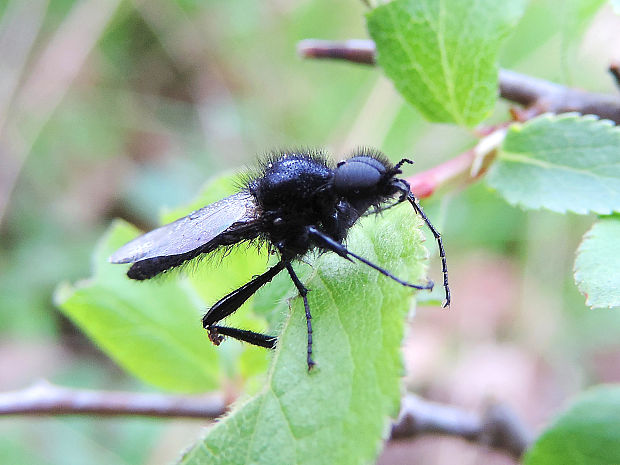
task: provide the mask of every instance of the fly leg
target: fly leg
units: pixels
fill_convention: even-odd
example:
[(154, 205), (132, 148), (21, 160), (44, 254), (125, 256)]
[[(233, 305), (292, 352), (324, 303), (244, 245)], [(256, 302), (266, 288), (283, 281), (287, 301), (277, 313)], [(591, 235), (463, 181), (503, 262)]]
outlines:
[(209, 331), (209, 338), (213, 343), (215, 345), (219, 345), (225, 336), (234, 338), (234, 339), (254, 345), (270, 349), (274, 348), (277, 341), (277, 337), (242, 329), (231, 327), (212, 325), (206, 329)]
[(422, 290), (431, 290), (435, 286), (433, 282), (429, 280), (425, 285), (416, 285), (400, 279), (388, 271), (360, 256), (350, 251), (342, 244), (341, 244), (322, 232), (313, 227), (311, 225), (308, 229), (308, 233), (317, 243), (320, 247), (334, 252), (344, 258), (350, 261), (352, 257), (378, 271), (382, 274), (404, 286)]
[(281, 271), (288, 265), (281, 261), (265, 272), (239, 288), (222, 298), (212, 306), (202, 319), (203, 326), (208, 332), (209, 338), (214, 345), (219, 345), (226, 335), (230, 337), (255, 345), (268, 348), (275, 348), (276, 337), (245, 330), (223, 326), (218, 326), (217, 323), (233, 313), (255, 293), (257, 292), (260, 287), (269, 282)]

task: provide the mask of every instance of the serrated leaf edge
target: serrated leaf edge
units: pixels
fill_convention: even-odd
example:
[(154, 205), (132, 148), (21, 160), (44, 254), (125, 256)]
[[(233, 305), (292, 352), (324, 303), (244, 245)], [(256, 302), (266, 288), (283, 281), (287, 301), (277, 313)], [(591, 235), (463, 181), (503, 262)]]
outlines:
[[(608, 119), (601, 118), (597, 115), (589, 114), (583, 114), (576, 112), (568, 112), (560, 114), (546, 113), (523, 123), (515, 123), (511, 125), (506, 135), (504, 142), (498, 151), (497, 159), (502, 159), (504, 154), (513, 154), (503, 158), (515, 160), (519, 155), (502, 148), (511, 131), (521, 132), (529, 126), (541, 120), (558, 121), (571, 119), (584, 121), (584, 124), (589, 123), (599, 124), (606, 127), (612, 131), (620, 131), (620, 130), (614, 122)], [(604, 215), (610, 215), (618, 211), (609, 209), (604, 210), (596, 209), (583, 210), (570, 208), (560, 209), (550, 208), (544, 205), (534, 206), (522, 201), (516, 200), (512, 197), (507, 195), (501, 194), (498, 189), (487, 182), (487, 186), (501, 197), (512, 206), (518, 207), (523, 210), (546, 211), (563, 214), (568, 212), (583, 215), (591, 214)], [(492, 166), (489, 172), (494, 168)]]

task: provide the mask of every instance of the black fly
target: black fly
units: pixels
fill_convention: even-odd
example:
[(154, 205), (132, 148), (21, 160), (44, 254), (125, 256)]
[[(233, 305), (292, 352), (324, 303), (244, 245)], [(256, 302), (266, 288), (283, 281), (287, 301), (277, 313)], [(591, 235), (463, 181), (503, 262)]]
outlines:
[(245, 241), (259, 240), (267, 243), (271, 251), (279, 254), (280, 260), (276, 265), (216, 302), (203, 317), (203, 325), (214, 345), (219, 345), (226, 336), (267, 348), (275, 348), (276, 337), (217, 324), (233, 313), (262, 286), (286, 269), (303, 300), (306, 315), (308, 339), (307, 358), (308, 369), (313, 366), (311, 316), (307, 298), (308, 290), (299, 279), (291, 265), (292, 261), (300, 258), (312, 250), (331, 251), (348, 260), (357, 259), (404, 286), (419, 289), (432, 289), (433, 282), (419, 285), (406, 282), (346, 248), (344, 241), (350, 228), (370, 209), (378, 212), (407, 200), (429, 227), (437, 241), (441, 258), (445, 293), (444, 308), (450, 304), (447, 265), (441, 237), (426, 216), (406, 181), (397, 177), (403, 164), (412, 162), (406, 158), (393, 166), (381, 152), (363, 149), (333, 167), (323, 154), (303, 150), (273, 154), (263, 162), (260, 174), (249, 180), (239, 192), (196, 211), (185, 217), (138, 237), (121, 248), (110, 257), (111, 263), (133, 263), (127, 274), (131, 279), (146, 280), (200, 255)]

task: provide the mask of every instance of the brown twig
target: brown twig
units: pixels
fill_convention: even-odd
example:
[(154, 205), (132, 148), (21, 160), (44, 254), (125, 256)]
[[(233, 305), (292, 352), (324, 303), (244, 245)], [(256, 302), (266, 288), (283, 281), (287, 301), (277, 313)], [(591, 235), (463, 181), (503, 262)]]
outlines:
[(0, 393), (0, 416), (13, 415), (31, 416), (52, 415), (78, 415), (123, 416), (176, 417), (211, 419), (217, 418), (225, 412), (226, 406), (222, 396), (178, 396), (161, 394), (84, 390), (86, 389), (73, 389), (56, 386), (45, 381), (41, 381), (23, 390)]
[(302, 58), (331, 59), (343, 60), (363, 64), (375, 65), (376, 48), (373, 40), (359, 39), (352, 39), (344, 41), (334, 41), (314, 39), (307, 39), (299, 42), (297, 48), (298, 53)]
[(402, 402), (401, 412), (397, 421), (392, 427), (390, 440), (410, 439), (427, 434), (437, 434), (457, 437), (505, 452), (516, 458), (521, 457), (532, 440), (532, 435), (511, 410), (507, 406), (496, 405), (489, 407), (482, 416), (462, 410), (458, 408), (427, 401), (417, 396), (407, 395)]
[(537, 113), (550, 112), (554, 113), (577, 112), (584, 114), (591, 114), (614, 121), (616, 124), (620, 124), (620, 96), (588, 92), (578, 89), (571, 88), (540, 79), (507, 70), (500, 70), (499, 78), (500, 82), (500, 95), (506, 99), (523, 105), (530, 109), (536, 109)]
[[(45, 381), (40, 381), (25, 389), (11, 392), (0, 393), (0, 416), (18, 415), (25, 416), (68, 415), (123, 416), (144, 416), (160, 418), (191, 418), (211, 420), (219, 417), (226, 412), (226, 401), (219, 395), (201, 396), (185, 396), (145, 393), (100, 391), (67, 388), (56, 386)], [(426, 434), (440, 434), (458, 437), (503, 451), (515, 457), (520, 456), (530, 442), (530, 435), (514, 415), (502, 407), (493, 407), (482, 416), (464, 411), (456, 407), (430, 402), (413, 395), (407, 395), (402, 402), (401, 414), (392, 427), (390, 440), (409, 439)]]
[[(508, 70), (499, 70), (499, 91), (502, 98), (525, 106), (527, 110), (514, 112), (517, 117), (522, 120), (530, 118), (544, 112), (562, 113), (569, 112), (578, 112), (584, 114), (593, 114), (620, 124), (620, 96), (588, 92), (568, 87)], [(370, 40), (352, 40), (341, 42), (310, 39), (299, 42), (298, 53), (305, 58), (326, 58), (352, 61), (357, 63), (372, 64), (376, 63), (376, 50), (374, 42)]]

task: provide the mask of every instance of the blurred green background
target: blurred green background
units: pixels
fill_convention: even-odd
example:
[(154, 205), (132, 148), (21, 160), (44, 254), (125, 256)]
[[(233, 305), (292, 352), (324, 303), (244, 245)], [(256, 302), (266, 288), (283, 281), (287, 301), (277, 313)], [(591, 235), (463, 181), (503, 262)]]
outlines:
[[(469, 148), (476, 138), (461, 127), (426, 123), (415, 110), (406, 105), (377, 68), (334, 62), (299, 60), (295, 44), (304, 38), (366, 38), (363, 3), (356, 0), (234, 1), (0, 0), (0, 390), (21, 389), (41, 377), (63, 385), (101, 389), (150, 390), (121, 372), (59, 315), (52, 303), (53, 289), (61, 282), (88, 277), (93, 246), (113, 217), (121, 216), (146, 229), (155, 225), (160, 211), (189, 202), (205, 181), (227, 170), (243, 170), (259, 154), (274, 148), (297, 146), (325, 147), (338, 158), (361, 145), (376, 146), (393, 159), (415, 158), (417, 171), (430, 167)], [(539, 425), (571, 395), (589, 384), (620, 380), (620, 315), (603, 310), (589, 311), (571, 280), (575, 248), (593, 219), (540, 212), (526, 214), (506, 204), (482, 184), (445, 190), (425, 204), (428, 214), (445, 236), (455, 303), (450, 311), (421, 307), (406, 342), (407, 386), (429, 397), (475, 409), (490, 397), (509, 402), (532, 427)], [(136, 419), (47, 418), (41, 419), (0, 418), (0, 461), (15, 464), (167, 464), (200, 434), (201, 422)], [(619, 17), (600, 1), (534, 0), (501, 57), (503, 66), (594, 91), (617, 92), (605, 69), (613, 58), (620, 59)], [(455, 453), (465, 463), (479, 463), (481, 456), (457, 441), (432, 438), (417, 442), (407, 456), (433, 457), (434, 463), (450, 463)], [(400, 463), (400, 445), (388, 448), (380, 463)], [(508, 105), (500, 102), (492, 121), (506, 120)], [(511, 463), (491, 455), (484, 463)], [(438, 459), (433, 451), (445, 451)]]

